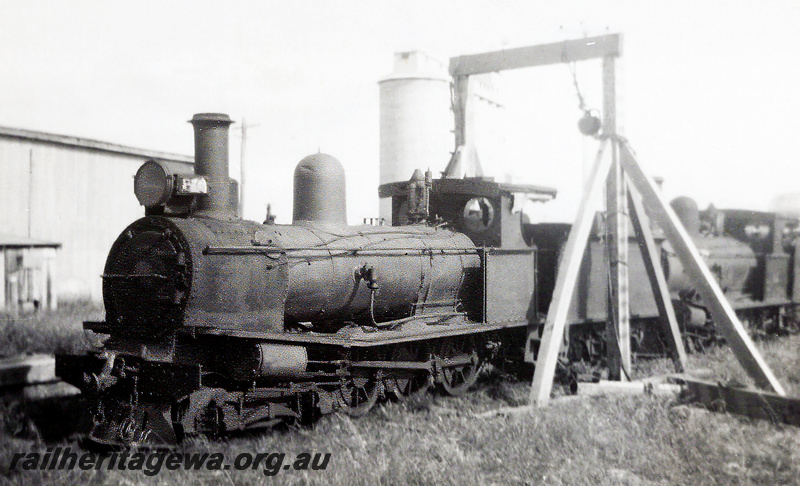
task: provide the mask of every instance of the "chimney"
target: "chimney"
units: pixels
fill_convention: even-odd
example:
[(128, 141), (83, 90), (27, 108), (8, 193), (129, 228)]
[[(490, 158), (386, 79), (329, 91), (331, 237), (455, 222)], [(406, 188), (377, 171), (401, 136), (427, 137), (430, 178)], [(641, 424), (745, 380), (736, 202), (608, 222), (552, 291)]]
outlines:
[(238, 208), (234, 198), (231, 193), (234, 187), (229, 177), (229, 127), (233, 122), (227, 114), (213, 113), (203, 113), (194, 115), (190, 122), (193, 126), (195, 135), (195, 174), (206, 176), (208, 183), (208, 195), (200, 200), (197, 209), (201, 211), (205, 211), (217, 217), (230, 218), (237, 217)]

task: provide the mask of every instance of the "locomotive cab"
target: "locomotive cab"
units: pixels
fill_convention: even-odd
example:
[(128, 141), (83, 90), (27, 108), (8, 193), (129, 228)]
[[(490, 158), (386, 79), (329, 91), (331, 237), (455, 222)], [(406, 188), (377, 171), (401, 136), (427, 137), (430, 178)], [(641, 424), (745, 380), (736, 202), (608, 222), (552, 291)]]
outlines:
[[(542, 320), (537, 308), (537, 247), (526, 243), (522, 233), (523, 217), (521, 212), (513, 212), (515, 196), (547, 200), (555, 197), (557, 190), (542, 186), (499, 183), (488, 177), (431, 179), (430, 172), (423, 179), (419, 170), (407, 181), (385, 184), (379, 187), (379, 197), (392, 197), (392, 222), (394, 226), (403, 226), (420, 220), (432, 226), (440, 225), (451, 228), (469, 237), (476, 248), (481, 259), (482, 283), (479, 294), (482, 321), (488, 324), (524, 322), (531, 328), (538, 327)], [(517, 342), (524, 347), (524, 336)]]
[[(470, 237), (475, 246), (508, 249), (522, 249), (529, 248), (522, 235), (522, 213), (513, 212), (515, 198), (532, 198), (538, 200), (549, 200), (556, 196), (557, 190), (544, 186), (497, 183), (490, 177), (478, 177), (458, 179), (448, 178), (431, 179), (429, 171), (422, 188), (420, 172), (416, 171), (409, 181), (384, 184), (379, 187), (379, 198), (392, 198), (392, 224), (397, 227), (421, 220), (433, 225), (443, 224)], [(421, 202), (427, 207), (420, 211)]]

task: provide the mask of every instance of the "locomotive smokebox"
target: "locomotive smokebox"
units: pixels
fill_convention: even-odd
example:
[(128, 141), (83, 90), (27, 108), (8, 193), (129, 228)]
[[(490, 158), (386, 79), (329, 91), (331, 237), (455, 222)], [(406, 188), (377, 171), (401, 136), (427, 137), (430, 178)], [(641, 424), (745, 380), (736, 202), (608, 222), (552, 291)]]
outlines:
[(211, 113), (194, 114), (190, 122), (194, 126), (195, 140), (195, 174), (206, 176), (208, 183), (208, 195), (199, 201), (198, 210), (207, 211), (218, 217), (229, 218), (235, 218), (238, 210), (232, 190), (239, 189), (232, 184), (229, 175), (229, 127), (233, 122), (227, 114)]
[(318, 153), (304, 158), (298, 164), (294, 173), (294, 192), (293, 223), (311, 222), (324, 223), (347, 224), (346, 205), (346, 186), (344, 169), (338, 159), (326, 154)]
[(681, 196), (674, 199), (669, 203), (689, 235), (699, 235), (701, 226), (699, 216), (699, 212), (697, 204), (693, 199), (685, 196)]

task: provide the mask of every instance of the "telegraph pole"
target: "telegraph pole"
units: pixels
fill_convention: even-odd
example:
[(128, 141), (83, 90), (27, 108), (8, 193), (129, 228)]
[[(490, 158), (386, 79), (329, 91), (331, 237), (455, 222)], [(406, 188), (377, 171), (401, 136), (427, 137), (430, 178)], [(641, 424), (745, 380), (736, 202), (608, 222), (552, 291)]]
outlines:
[(257, 124), (252, 124), (248, 125), (246, 118), (243, 117), (241, 125), (241, 131), (242, 135), (240, 153), (240, 173), (239, 196), (239, 216), (243, 218), (244, 212), (246, 186), (247, 188), (246, 179), (246, 154), (247, 132), (248, 128), (260, 126)]

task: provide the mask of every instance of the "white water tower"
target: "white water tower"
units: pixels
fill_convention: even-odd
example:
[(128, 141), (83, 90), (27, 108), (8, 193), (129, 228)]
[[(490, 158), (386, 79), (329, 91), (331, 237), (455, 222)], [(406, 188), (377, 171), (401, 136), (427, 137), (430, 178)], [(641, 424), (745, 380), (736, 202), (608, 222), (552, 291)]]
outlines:
[[(379, 81), (380, 97), (380, 184), (408, 180), (416, 168), (426, 171), (429, 167), (435, 174), (446, 166), (453, 148), (453, 117), (450, 107), (450, 78), (445, 64), (421, 51), (395, 53), (393, 72)], [(389, 225), (391, 217), (391, 199), (385, 199), (380, 202), (380, 215)]]
[[(445, 63), (419, 51), (394, 53), (394, 72), (379, 81), (380, 93), (380, 184), (408, 180), (416, 169), (431, 170), (436, 178), (445, 169), (455, 148), (453, 131), (454, 121), (451, 106), (450, 77)], [(476, 145), (485, 174), (502, 181), (506, 179), (504, 153), (505, 111), (499, 101), (498, 76), (495, 72), (475, 77)], [(391, 200), (385, 199), (380, 202), (380, 216), (390, 225), (391, 213)]]

